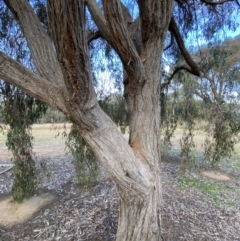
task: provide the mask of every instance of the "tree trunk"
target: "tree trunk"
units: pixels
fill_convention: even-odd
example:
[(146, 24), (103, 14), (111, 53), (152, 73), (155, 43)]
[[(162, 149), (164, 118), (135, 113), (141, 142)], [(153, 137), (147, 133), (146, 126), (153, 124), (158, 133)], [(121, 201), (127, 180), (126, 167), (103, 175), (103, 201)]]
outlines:
[(119, 241), (125, 240), (129, 241), (142, 240), (158, 241), (161, 240), (161, 212), (160, 214), (161, 206), (161, 189), (156, 188), (152, 188), (148, 195), (144, 197), (140, 195), (133, 196), (119, 189), (120, 200), (119, 205), (120, 205), (118, 226), (118, 230), (116, 240)]
[[(30, 11), (29, 3), (25, 0), (9, 0), (5, 0), (25, 33), (30, 48), (33, 53), (37, 53), (43, 50), (49, 51), (50, 62), (43, 55), (40, 62), (37, 54), (32, 54), (39, 76), (29, 72), (20, 64), (0, 52), (0, 77), (9, 82), (16, 85), (35, 97), (57, 107), (66, 114), (69, 119), (76, 125), (79, 131), (116, 183), (119, 192), (120, 204), (119, 224), (117, 235), (117, 241), (161, 241), (161, 200), (160, 143), (160, 91), (161, 59), (163, 47), (173, 8), (174, 0), (138, 0), (140, 14), (139, 18), (131, 24), (130, 14), (125, 18), (126, 10), (119, 0), (103, 0), (104, 15), (95, 0), (74, 0), (48, 1), (48, 20), (55, 49), (52, 48), (47, 35), (44, 34), (40, 23), (36, 24), (37, 18), (33, 17), (34, 11)], [(127, 99), (130, 121), (129, 125), (130, 133), (129, 144), (123, 137), (113, 122), (99, 107), (94, 89), (86, 32), (85, 15), (85, 3), (86, 1), (93, 18), (98, 26), (100, 33), (117, 52), (122, 62), (126, 74), (125, 85), (125, 95)], [(36, 44), (38, 35), (41, 36), (41, 45)], [(56, 68), (56, 74), (52, 73)], [(24, 74), (25, 78), (21, 78)]]
[[(162, 191), (160, 178), (161, 180), (159, 161), (159, 157), (155, 158), (147, 152), (143, 151), (144, 157), (148, 157), (148, 160), (140, 159), (119, 132), (117, 128), (100, 109), (95, 111), (98, 117), (102, 116), (103, 123), (91, 133), (87, 132), (82, 132), (83, 136), (100, 160), (103, 165), (108, 171), (117, 185), (120, 201), (120, 208), (116, 241), (133, 241), (137, 240), (154, 241), (161, 240), (161, 211)], [(147, 163), (150, 159), (156, 163), (158, 163), (154, 166), (150, 167)], [(78, 119), (72, 120), (77, 122)], [(78, 127), (82, 124), (78, 123)]]

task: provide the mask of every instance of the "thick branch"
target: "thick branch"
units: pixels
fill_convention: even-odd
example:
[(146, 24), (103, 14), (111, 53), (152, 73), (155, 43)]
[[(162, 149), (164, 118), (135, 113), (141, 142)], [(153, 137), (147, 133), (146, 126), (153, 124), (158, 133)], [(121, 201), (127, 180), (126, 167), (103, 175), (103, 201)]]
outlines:
[(107, 22), (111, 35), (112, 42), (112, 46), (114, 47), (122, 61), (125, 69), (128, 75), (136, 84), (140, 81), (144, 81), (143, 65), (135, 46), (130, 36), (124, 17), (121, 4), (119, 0), (113, 0), (111, 1), (103, 0), (104, 10)]
[(99, 30), (104, 39), (106, 39), (108, 42), (110, 39), (110, 34), (109, 30), (107, 26), (106, 20), (101, 10), (96, 2), (96, 0), (86, 0), (87, 6), (91, 15)]
[[(131, 38), (132, 37), (128, 30), (133, 25), (131, 17), (127, 8), (119, 1), (103, 1), (105, 13), (105, 17), (95, 0), (86, 0), (88, 8), (90, 12), (93, 19), (98, 27), (99, 31), (103, 38), (107, 40), (110, 45), (116, 50), (120, 57), (123, 63), (125, 68), (128, 75), (135, 78), (130, 79), (143, 79), (141, 71), (136, 71), (136, 68), (142, 67), (141, 61), (139, 57), (140, 49), (136, 50), (136, 47)], [(139, 74), (135, 77), (132, 75), (136, 75), (137, 73)]]
[(34, 73), (30, 71), (26, 68), (20, 63), (12, 59), (2, 52), (0, 52), (0, 78), (9, 83), (16, 86), (21, 89), (28, 94), (35, 98), (47, 103), (52, 106), (58, 107), (60, 109), (64, 112), (66, 112), (64, 103), (62, 97), (60, 93), (61, 90), (58, 86), (54, 85), (47, 80)]
[(28, 43), (35, 66), (37, 71), (39, 75), (47, 79), (53, 83), (63, 84), (63, 76), (58, 62), (56, 56), (50, 37), (46, 33), (43, 28), (36, 14), (35, 14), (28, 1), (24, 0), (4, 0), (4, 1), (11, 11), (18, 22)]
[(91, 116), (87, 116), (90, 123), (96, 119), (100, 124), (92, 131), (84, 132), (80, 127), (82, 124), (83, 115), (85, 116), (89, 114), (78, 110), (72, 113), (70, 107), (64, 104), (72, 104), (66, 99), (68, 98), (59, 87), (53, 84), (27, 69), (20, 63), (12, 59), (0, 51), (0, 78), (11, 84), (16, 86), (28, 94), (38, 99), (58, 108), (65, 113), (77, 124), (83, 136), (88, 142), (90, 146), (92, 146), (93, 150), (97, 150), (97, 154), (100, 158), (102, 162), (114, 179), (122, 188), (124, 187), (133, 194), (139, 191), (143, 194), (146, 195), (150, 187), (154, 185), (152, 174), (148, 167), (137, 159), (125, 139), (118, 130), (110, 118), (96, 105), (96, 110), (91, 109)]
[[(111, 39), (110, 32), (108, 28), (106, 20), (104, 15), (96, 2), (96, 0), (86, 0), (87, 6), (90, 12), (93, 19), (97, 26), (102, 37), (105, 39), (110, 43), (111, 43)], [(120, 3), (121, 5), (124, 17), (124, 21), (125, 21), (127, 25), (130, 25), (132, 23), (132, 19), (130, 14), (127, 8), (121, 3)]]
[(192, 70), (191, 73), (192, 73), (197, 76), (200, 76), (200, 71), (198, 65), (196, 64), (187, 50), (181, 35), (179, 30), (173, 17), (172, 18), (169, 27), (169, 29), (173, 34), (177, 42), (179, 48), (185, 60)]
[(138, 0), (141, 22), (142, 36), (144, 47), (150, 38), (159, 38), (162, 34), (162, 30), (168, 26), (170, 17), (167, 13), (171, 14), (172, 12), (173, 5), (174, 1), (164, 0), (158, 1), (160, 0)]
[(123, 2), (119, 1), (121, 6), (122, 12), (124, 19), (125, 22), (127, 26), (131, 25), (133, 22), (133, 20), (130, 13), (128, 8), (123, 4), (121, 3)]
[(69, 92), (71, 93), (72, 97), (76, 103), (81, 106), (81, 109), (89, 109), (96, 104), (97, 100), (95, 95), (92, 76), (89, 55), (88, 43), (85, 25), (85, 15), (84, 0), (74, 0), (70, 1), (66, 0), (56, 1), (48, 0), (48, 11), (49, 25), (56, 49), (59, 61), (64, 75), (64, 79)]
[(132, 196), (139, 191), (145, 195), (149, 189), (154, 183), (150, 168), (144, 163), (137, 159), (132, 149), (126, 140), (117, 129), (115, 125), (112, 121), (102, 110), (98, 110), (98, 118), (103, 120), (100, 131), (96, 129), (94, 133), (88, 132), (83, 132), (83, 136), (93, 150), (98, 150), (97, 155), (106, 169), (111, 175), (115, 181), (117, 185), (132, 193)]

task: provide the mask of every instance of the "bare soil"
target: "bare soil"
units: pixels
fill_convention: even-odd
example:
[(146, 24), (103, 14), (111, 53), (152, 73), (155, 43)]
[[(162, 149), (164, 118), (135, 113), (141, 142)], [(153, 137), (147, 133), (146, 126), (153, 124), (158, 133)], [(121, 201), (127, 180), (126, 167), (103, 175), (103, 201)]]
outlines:
[(10, 197), (0, 202), (0, 214), (1, 212), (0, 221), (0, 225), (10, 227), (18, 223), (23, 223), (25, 222), (38, 211), (45, 206), (50, 203), (55, 199), (54, 195), (49, 193), (45, 193), (38, 196), (33, 197), (29, 199), (25, 200), (21, 203), (19, 203), (13, 202), (12, 198)]
[[(0, 227), (0, 241), (30, 241), (34, 240), (43, 241), (53, 241), (57, 240), (66, 241), (106, 241), (115, 240), (117, 228), (118, 212), (118, 197), (115, 184), (109, 178), (104, 170), (102, 170), (102, 175), (93, 187), (87, 188), (77, 184), (72, 163), (72, 157), (64, 153), (64, 143), (59, 142), (55, 145), (47, 145), (35, 150), (36, 154), (36, 163), (39, 176), (39, 184), (40, 194), (49, 195), (44, 193), (52, 193), (55, 198), (37, 211), (21, 222), (13, 224), (3, 222)], [(183, 189), (179, 188), (179, 158), (173, 161), (162, 162), (163, 197), (162, 222), (163, 226), (162, 233), (162, 239), (166, 241), (176, 241), (180, 240), (189, 241), (206, 241), (210, 240), (223, 241), (240, 241), (240, 192), (239, 174), (231, 176), (231, 169), (227, 169), (227, 175), (232, 177), (226, 184), (230, 187), (225, 192), (220, 203), (215, 202), (197, 189), (190, 187)], [(5, 200), (10, 197), (10, 192), (12, 183), (11, 178), (11, 170), (0, 176), (0, 200)], [(205, 177), (198, 173), (193, 172), (185, 175), (190, 178), (197, 178), (214, 184), (223, 182)], [(233, 205), (226, 205), (225, 199), (230, 200)], [(0, 218), (2, 214), (0, 210)], [(28, 209), (29, 205), (25, 208)]]
[(206, 177), (220, 181), (229, 181), (231, 178), (227, 175), (223, 173), (215, 171), (202, 171), (201, 174)]

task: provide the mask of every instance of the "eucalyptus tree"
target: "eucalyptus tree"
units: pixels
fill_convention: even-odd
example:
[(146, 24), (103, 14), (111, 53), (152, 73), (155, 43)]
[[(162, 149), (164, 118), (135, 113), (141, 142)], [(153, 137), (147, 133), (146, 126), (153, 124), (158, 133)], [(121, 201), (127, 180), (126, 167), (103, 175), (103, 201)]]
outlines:
[(165, 97), (166, 107), (163, 108), (164, 114), (162, 117), (165, 135), (163, 139), (163, 143), (167, 148), (171, 147), (170, 139), (174, 132), (178, 123), (184, 124), (185, 128), (185, 133), (180, 143), (182, 148), (181, 152), (182, 160), (182, 168), (185, 169), (189, 164), (194, 166), (196, 158), (190, 154), (195, 148), (193, 137), (195, 128), (195, 123), (199, 121), (204, 121), (206, 125), (205, 129), (207, 137), (204, 143), (204, 159), (215, 168), (221, 159), (226, 157), (230, 157), (234, 150), (234, 146), (238, 140), (238, 134), (240, 130), (239, 105), (240, 72), (239, 37), (227, 39), (223, 42), (217, 41), (201, 47), (193, 56), (202, 62), (202, 67), (203, 75), (199, 77), (187, 73), (180, 72), (174, 76), (169, 87), (169, 92), (165, 89)]
[[(47, 22), (50, 35), (46, 30), (31, 6), (33, 1), (21, 0), (4, 0), (19, 25), (26, 40), (32, 57), (36, 73), (31, 71), (3, 52), (0, 52), (0, 78), (20, 88), (28, 94), (61, 110), (76, 126), (81, 135), (99, 159), (117, 185), (120, 209), (117, 236), (116, 240), (161, 240), (161, 209), (162, 195), (160, 161), (160, 97), (162, 55), (165, 47), (174, 55), (182, 55), (182, 63), (173, 70), (184, 69), (199, 77), (202, 73), (200, 65), (192, 58), (187, 49), (184, 40), (190, 32), (195, 30), (198, 22), (203, 25), (202, 34), (210, 39), (209, 30), (216, 30), (231, 22), (230, 16), (236, 12), (240, 2), (231, 0), (214, 1), (202, 0), (197, 1), (177, 0), (144, 0), (132, 1), (135, 7), (132, 12), (127, 3), (119, 0), (97, 2), (93, 0), (51, 0), (47, 1)], [(113, 122), (99, 106), (94, 87), (94, 81), (90, 59), (89, 44), (93, 45), (96, 38), (102, 38), (114, 49), (122, 63), (123, 73), (124, 95), (127, 101), (130, 133), (129, 142), (125, 140)], [(96, 32), (88, 31), (88, 25), (86, 19), (90, 13), (95, 25)], [(166, 38), (169, 39), (169, 46), (165, 46)], [(208, 24), (203, 23), (207, 20)]]
[[(240, 60), (239, 49), (240, 45), (238, 41), (240, 37), (226, 40), (223, 44), (215, 43), (199, 51), (198, 56), (206, 60), (202, 67), (205, 73), (199, 81), (199, 87), (194, 92), (197, 96), (201, 98), (206, 105), (205, 112), (205, 117), (209, 124), (208, 132), (210, 135), (205, 142), (205, 158), (210, 161), (213, 166), (217, 166), (222, 157), (231, 157), (234, 150), (234, 146), (238, 138), (238, 134), (240, 130), (239, 95), (240, 87)], [(206, 82), (206, 77), (210, 81)]]

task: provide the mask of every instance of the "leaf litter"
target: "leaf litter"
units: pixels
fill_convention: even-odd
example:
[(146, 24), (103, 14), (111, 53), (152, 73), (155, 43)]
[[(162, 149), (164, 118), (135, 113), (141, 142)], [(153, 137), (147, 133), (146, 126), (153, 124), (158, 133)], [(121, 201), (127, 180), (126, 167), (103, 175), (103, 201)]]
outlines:
[[(101, 177), (92, 188), (83, 187), (77, 184), (70, 155), (43, 159), (39, 157), (37, 162), (37, 169), (39, 172), (39, 183), (40, 192), (51, 192), (58, 196), (53, 202), (41, 210), (25, 223), (15, 225), (11, 227), (5, 226), (0, 228), (0, 241), (30, 241), (34, 240), (45, 241), (108, 241), (115, 240), (117, 230), (118, 214), (118, 197), (115, 184), (109, 178), (103, 169)], [(163, 227), (162, 232), (162, 240), (169, 241), (179, 240), (194, 241), (208, 240), (223, 241), (240, 241), (240, 196), (238, 190), (238, 179), (232, 178), (228, 184), (231, 188), (226, 191), (227, 198), (236, 205), (230, 206), (222, 205), (218, 205), (201, 192), (190, 186), (183, 189), (179, 188), (178, 163), (164, 163), (162, 165), (163, 197), (162, 220)], [(7, 172), (0, 176), (0, 198), (9, 195), (12, 183), (11, 178), (11, 172)], [(192, 172), (189, 176), (194, 178), (199, 175)]]

